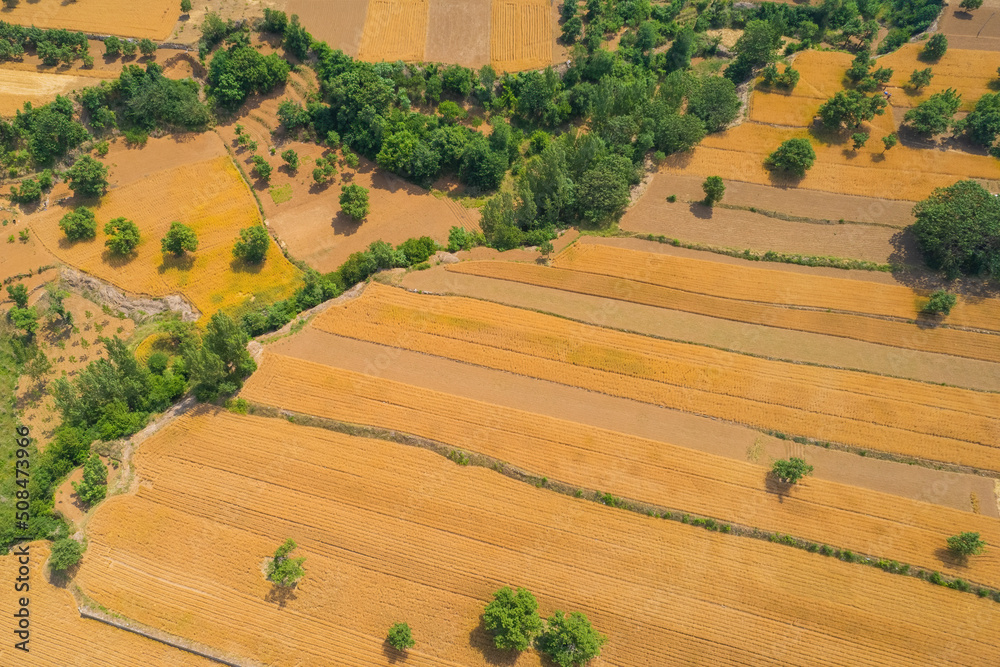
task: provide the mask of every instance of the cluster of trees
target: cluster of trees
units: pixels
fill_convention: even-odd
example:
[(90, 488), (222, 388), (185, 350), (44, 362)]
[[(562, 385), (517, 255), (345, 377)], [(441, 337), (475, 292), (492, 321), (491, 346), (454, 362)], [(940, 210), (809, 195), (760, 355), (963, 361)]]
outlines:
[(143, 38), (137, 41), (126, 39), (121, 39), (115, 36), (109, 36), (104, 39), (105, 55), (108, 57), (113, 57), (124, 56), (130, 58), (135, 56), (137, 51), (146, 57), (152, 56), (158, 48), (156, 43), (148, 38)]
[(287, 80), (290, 70), (290, 64), (278, 54), (263, 55), (249, 44), (249, 32), (240, 29), (226, 37), (228, 48), (217, 51), (211, 61), (208, 75), (209, 93), (219, 106), (232, 110), (238, 108), (252, 93), (266, 93)]
[(53, 66), (60, 65), (71, 65), (77, 60), (82, 60), (84, 65), (90, 68), (93, 64), (93, 58), (89, 53), (89, 43), (84, 33), (68, 31), (63, 29), (53, 29), (47, 30), (34, 27), (25, 27), (0, 21), (0, 61), (19, 59), (32, 48), (45, 65)]
[(58, 96), (53, 102), (37, 107), (26, 101), (22, 109), (17, 111), (12, 121), (0, 120), (0, 162), (7, 168), (11, 176), (23, 168), (48, 166), (71, 150), (79, 146), (90, 137), (85, 127), (75, 120), (73, 103), (68, 97)]
[(584, 614), (575, 611), (567, 615), (557, 610), (546, 622), (538, 615), (538, 605), (534, 596), (526, 589), (520, 588), (515, 591), (508, 586), (495, 591), (493, 600), (486, 605), (483, 615), (483, 624), (493, 637), (495, 645), (498, 649), (510, 651), (524, 651), (532, 644), (560, 667), (573, 667), (585, 664), (599, 655), (606, 637), (594, 629)]
[(19, 186), (17, 185), (12, 186), (10, 196), (12, 203), (28, 204), (40, 202), (42, 193), (48, 191), (52, 188), (54, 181), (53, 173), (51, 169), (45, 169), (39, 174), (37, 178), (29, 177), (22, 180)]
[(199, 84), (193, 79), (174, 80), (164, 76), (162, 66), (155, 62), (148, 62), (144, 68), (139, 65), (128, 65), (124, 67), (118, 79), (83, 89), (77, 97), (86, 113), (86, 119), (90, 127), (97, 133), (107, 132), (117, 128), (147, 133), (155, 129), (172, 130), (176, 129), (195, 130), (205, 129), (211, 119), (209, 108), (199, 100)]

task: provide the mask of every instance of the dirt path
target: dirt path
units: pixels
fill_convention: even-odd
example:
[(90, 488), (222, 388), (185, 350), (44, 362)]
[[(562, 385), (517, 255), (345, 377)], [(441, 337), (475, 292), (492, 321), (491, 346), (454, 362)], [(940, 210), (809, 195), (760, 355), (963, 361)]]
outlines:
[(73, 288), (87, 294), (102, 305), (107, 305), (114, 310), (123, 312), (131, 319), (140, 319), (144, 316), (172, 311), (180, 313), (182, 321), (196, 321), (201, 317), (201, 313), (181, 295), (170, 295), (158, 298), (131, 295), (95, 277), (65, 266), (61, 271), (61, 278)]

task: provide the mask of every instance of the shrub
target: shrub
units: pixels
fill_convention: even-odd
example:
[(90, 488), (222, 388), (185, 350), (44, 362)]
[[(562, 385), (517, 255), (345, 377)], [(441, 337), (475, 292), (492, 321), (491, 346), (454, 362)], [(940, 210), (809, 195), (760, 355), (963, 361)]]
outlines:
[(814, 163), (816, 156), (814, 149), (808, 139), (800, 138), (793, 138), (783, 142), (779, 148), (769, 155), (764, 164), (771, 169), (782, 171), (793, 174), (799, 177), (804, 177), (805, 173)]
[(165, 353), (161, 351), (157, 351), (150, 355), (146, 363), (150, 371), (158, 375), (162, 375), (166, 371), (169, 361), (169, 356)]
[(498, 649), (522, 651), (527, 649), (532, 639), (540, 633), (543, 627), (542, 621), (537, 612), (537, 601), (527, 589), (519, 588), (516, 593), (509, 587), (504, 587), (494, 592), (494, 600), (485, 607), (483, 618), (484, 627), (493, 635), (495, 645)]
[(548, 620), (545, 630), (538, 638), (537, 645), (540, 651), (549, 656), (559, 667), (573, 667), (584, 664), (600, 655), (601, 648), (608, 638), (593, 629), (585, 615), (579, 612), (572, 612), (567, 616), (557, 610)]
[(296, 151), (292, 149), (288, 149), (281, 153), (281, 158), (289, 167), (292, 171), (297, 171), (300, 165), (300, 160)]
[(980, 555), (985, 551), (986, 543), (980, 537), (980, 533), (976, 532), (964, 532), (948, 538), (947, 543), (948, 549), (960, 556), (965, 557), (976, 555)]
[(400, 622), (393, 625), (388, 631), (387, 640), (390, 645), (394, 648), (401, 651), (405, 650), (414, 646), (415, 642), (412, 637), (411, 629), (405, 622)]
[(930, 314), (939, 314), (948, 315), (957, 302), (957, 296), (944, 290), (938, 290), (930, 295), (928, 302), (922, 307), (922, 312)]
[(156, 43), (152, 40), (148, 38), (142, 38), (138, 44), (138, 49), (143, 55), (148, 57), (153, 55), (157, 49)]
[(265, 183), (269, 182), (270, 176), (272, 172), (272, 168), (265, 158), (259, 155), (255, 155), (252, 157), (253, 165), (252, 171)]
[(232, 252), (234, 257), (250, 263), (258, 263), (264, 261), (269, 245), (269, 236), (266, 229), (262, 225), (256, 224), (241, 230), (239, 237), (234, 245)]
[(721, 200), (724, 195), (725, 187), (721, 177), (717, 176), (710, 176), (703, 182), (702, 187), (705, 194), (704, 204), (710, 207)]
[(97, 223), (93, 211), (87, 207), (81, 206), (63, 216), (59, 223), (59, 227), (70, 241), (75, 241), (94, 238), (96, 234)]
[(948, 46), (948, 41), (946, 37), (943, 33), (935, 33), (927, 42), (922, 52), (923, 56), (931, 60), (938, 60), (946, 53)]
[(107, 222), (104, 228), (104, 232), (108, 237), (105, 242), (106, 247), (114, 254), (125, 256), (130, 254), (140, 242), (140, 235), (138, 227), (134, 222), (123, 217), (119, 217)]
[(52, 547), (49, 562), (51, 569), (58, 571), (64, 571), (78, 564), (82, 558), (83, 549), (81, 543), (71, 538), (63, 538), (55, 541)]
[(792, 457), (789, 459), (780, 459), (774, 462), (772, 469), (772, 473), (780, 480), (787, 483), (794, 484), (801, 480), (805, 476), (811, 474), (813, 470), (813, 466), (807, 464), (802, 458)]
[(342, 188), (339, 200), (342, 211), (347, 215), (356, 221), (361, 221), (367, 216), (370, 210), (368, 190), (360, 185), (350, 184)]
[(267, 564), (267, 579), (280, 587), (293, 587), (305, 574), (303, 566), (305, 557), (293, 558), (288, 555), (297, 548), (297, 544), (290, 538), (276, 550), (273, 559)]
[(104, 499), (106, 494), (107, 474), (107, 469), (96, 453), (93, 453), (84, 466), (82, 482), (73, 482), (73, 487), (79, 499), (87, 505), (91, 505)]
[(198, 246), (198, 240), (196, 235), (192, 228), (177, 221), (171, 223), (170, 228), (165, 236), (161, 241), (161, 252), (165, 254), (169, 252), (178, 257), (182, 256), (186, 252), (194, 252)]
[(181, 0), (180, 6), (183, 13), (187, 13), (191, 11), (192, 7), (192, 0)]

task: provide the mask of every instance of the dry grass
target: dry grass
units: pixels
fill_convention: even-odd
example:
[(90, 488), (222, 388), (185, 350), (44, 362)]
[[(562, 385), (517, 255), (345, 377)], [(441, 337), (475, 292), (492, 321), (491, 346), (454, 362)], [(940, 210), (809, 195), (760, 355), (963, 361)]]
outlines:
[(988, 469), (997, 467), (996, 434), (1000, 428), (1000, 396), (854, 372), (760, 359), (698, 346), (642, 337), (464, 298), (423, 296), (372, 284), (363, 297), (326, 311), (314, 321), (318, 329), (339, 335), (435, 355), (688, 412), (809, 438)]
[[(355, 424), (364, 424), (412, 434), (508, 462), (519, 469), (582, 488), (596, 488), (616, 495), (766, 529), (934, 569), (943, 569), (937, 552), (959, 524), (980, 532), (989, 544), (1000, 543), (999, 520), (834, 482), (812, 478), (783, 494), (767, 482), (764, 467), (668, 444), (465, 398), (279, 355), (267, 354), (261, 370), (252, 377), (240, 395), (252, 401)], [(952, 574), (1000, 586), (1000, 553), (988, 554), (965, 568), (952, 563), (944, 569)]]
[[(534, 591), (544, 616), (556, 609), (582, 610), (609, 639), (599, 662), (609, 666), (684, 664), (694, 658), (711, 664), (802, 665), (834, 660), (843, 664), (924, 665), (940, 662), (944, 645), (950, 660), (1000, 661), (992, 630), (1000, 615), (994, 602), (761, 541), (743, 540), (599, 506), (509, 480), (489, 470), (463, 468), (424, 450), (292, 425), (285, 422), (205, 410), (180, 419), (145, 443), (136, 463), (142, 480), (136, 495), (112, 498), (101, 506), (88, 525), (90, 545), (77, 582), (86, 594), (126, 616), (277, 667), (306, 664), (386, 665), (398, 658), (383, 649), (386, 627), (405, 618), (419, 644), (407, 654), (406, 665), (485, 666), (503, 659), (488, 647), (478, 618), (492, 590), (510, 583)], [(267, 555), (289, 535), (298, 542), (307, 573), (295, 590), (282, 598), (265, 582), (260, 568)], [(541, 665), (536, 653), (528, 652), (515, 663), (523, 667)], [(941, 623), (941, 619), (979, 619), (975, 622)], [(666, 577), (665, 563), (678, 568)]]
[(490, 42), (491, 64), (500, 72), (542, 68), (552, 63), (553, 52), (552, 41), (552, 15), (550, 3), (543, 0), (493, 0), (490, 33)]
[[(234, 312), (256, 298), (269, 300), (287, 297), (299, 286), (299, 272), (284, 257), (273, 241), (263, 266), (246, 265), (233, 259), (232, 247), (241, 228), (260, 223), (260, 217), (250, 192), (228, 156), (158, 171), (133, 183), (111, 190), (94, 209), (98, 223), (97, 237), (90, 241), (69, 243), (57, 226), (58, 220), (70, 209), (69, 205), (52, 206), (49, 210), (32, 216), (32, 228), (49, 250), (65, 262), (131, 292), (155, 296), (181, 292), (206, 316), (220, 310)], [(135, 220), (143, 237), (134, 254), (125, 261), (112, 256), (105, 250), (104, 222), (120, 216)], [(199, 245), (197, 252), (179, 259), (161, 254), (160, 241), (174, 220), (190, 225), (198, 235)]]

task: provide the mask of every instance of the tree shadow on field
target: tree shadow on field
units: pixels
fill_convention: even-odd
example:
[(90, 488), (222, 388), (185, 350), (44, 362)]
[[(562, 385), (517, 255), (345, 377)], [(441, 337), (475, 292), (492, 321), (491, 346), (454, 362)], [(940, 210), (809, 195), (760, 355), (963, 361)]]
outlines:
[(697, 218), (702, 219), (712, 219), (714, 211), (713, 207), (707, 206), (699, 202), (692, 202), (689, 207), (690, 212)]
[(339, 235), (348, 236), (352, 235), (358, 231), (362, 223), (361, 221), (357, 221), (341, 211), (338, 211), (331, 221), (331, 225), (335, 233)]
[(265, 601), (272, 603), (277, 603), (279, 608), (284, 608), (288, 603), (297, 599), (294, 586), (287, 587), (272, 585), (271, 590), (265, 595)]
[[(267, 260), (267, 256), (261, 262), (249, 262), (243, 259), (234, 257), (230, 263), (230, 269), (235, 273), (241, 273), (257, 275), (261, 272)], [(273, 252), (273, 248), (269, 247), (269, 254)]]
[(956, 553), (946, 547), (941, 547), (935, 550), (935, 557), (945, 565), (954, 568), (964, 568), (968, 567), (969, 558), (965, 556)]
[(962, 20), (971, 20), (974, 18), (971, 13), (961, 9), (957, 9), (953, 12), (953, 16), (957, 19)]
[(406, 651), (397, 649), (391, 645), (387, 638), (383, 643), (382, 649), (385, 657), (389, 664), (395, 664), (398, 662), (405, 662), (408, 656)]
[(126, 255), (121, 255), (113, 252), (107, 249), (102, 252), (102, 261), (111, 268), (118, 269), (125, 267), (135, 259), (138, 255), (134, 251), (129, 253)]
[(481, 614), (479, 624), (469, 633), (469, 644), (482, 655), (487, 664), (499, 667), (503, 667), (513, 665), (517, 662), (519, 655), (517, 651), (497, 649), (492, 634), (485, 628), (483, 616)]
[(171, 253), (163, 254), (161, 263), (158, 269), (158, 273), (162, 274), (172, 269), (183, 271), (188, 271), (193, 267), (196, 257), (190, 253), (185, 253), (179, 257)]
[(785, 498), (789, 497), (794, 484), (784, 481), (777, 476), (773, 471), (769, 471), (765, 477), (765, 491), (778, 496), (779, 503), (783, 503)]

